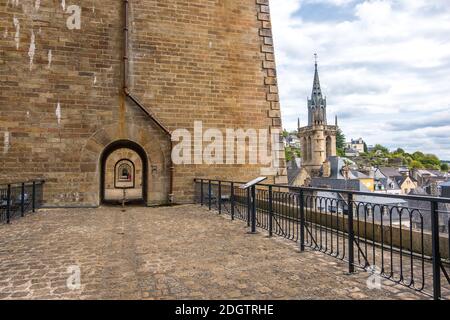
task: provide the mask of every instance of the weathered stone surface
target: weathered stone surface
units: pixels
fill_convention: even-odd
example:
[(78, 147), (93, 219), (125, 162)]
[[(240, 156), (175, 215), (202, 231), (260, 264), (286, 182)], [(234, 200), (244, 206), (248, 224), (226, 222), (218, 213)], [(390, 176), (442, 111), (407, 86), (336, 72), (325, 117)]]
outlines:
[[(0, 227), (0, 299), (211, 299), (425, 299), (426, 297), (388, 281), (384, 282), (381, 290), (369, 290), (366, 284), (369, 274), (364, 272), (346, 276), (346, 264), (322, 253), (308, 251), (300, 253), (295, 243), (279, 238), (268, 238), (264, 231), (254, 235), (246, 233), (245, 222), (234, 221), (195, 205), (186, 205), (177, 207), (155, 208), (127, 208), (126, 213), (115, 207), (103, 207), (99, 209), (44, 210)], [(79, 266), (81, 273), (81, 290), (69, 290), (66, 284), (69, 274), (66, 269), (71, 266)]]
[[(157, 164), (159, 169), (148, 185), (149, 203), (167, 201), (169, 169), (170, 141), (147, 115), (122, 95), (123, 27), (123, 1), (101, 0), (83, 4), (80, 29), (69, 30), (66, 21), (70, 16), (57, 1), (41, 1), (37, 10), (32, 1), (6, 1), (0, 7), (0, 183), (10, 180), (46, 178), (45, 201), (51, 205), (99, 205), (99, 159), (102, 152), (112, 142), (122, 139), (133, 141), (144, 147), (149, 157), (148, 169)], [(278, 114), (271, 114), (275, 119), (268, 116), (272, 101), (277, 101), (275, 70), (273, 51), (268, 1), (250, 0), (208, 1), (200, 0), (159, 0), (155, 1), (130, 1), (129, 90), (171, 131), (180, 128), (193, 129), (194, 120), (203, 121), (205, 128), (241, 128), (267, 129), (282, 126)], [(192, 200), (194, 176), (250, 179), (260, 174), (260, 165), (232, 166), (184, 165), (175, 167), (174, 193), (176, 202), (187, 202)], [(63, 195), (81, 193), (75, 200)], [(66, 1), (67, 7), (78, 2)], [(18, 34), (14, 25), (20, 25)]]

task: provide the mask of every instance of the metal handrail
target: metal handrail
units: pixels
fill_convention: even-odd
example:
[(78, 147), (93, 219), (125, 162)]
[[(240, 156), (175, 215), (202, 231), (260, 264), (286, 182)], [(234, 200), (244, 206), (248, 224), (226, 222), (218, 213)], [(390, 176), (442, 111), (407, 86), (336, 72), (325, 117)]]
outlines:
[(42, 190), (45, 180), (31, 180), (19, 182), (13, 182), (1, 185), (0, 186), (0, 222), (6, 222), (8, 225), (16, 216), (24, 217), (27, 212), (35, 212), (42, 204)]
[[(427, 196), (413, 195), (397, 195), (380, 193), (359, 191), (348, 190), (338, 189), (320, 188), (314, 187), (306, 187), (292, 186), (284, 184), (270, 184), (258, 183), (257, 186), (268, 187), (287, 188), (293, 191), (317, 191), (338, 193), (342, 193), (346, 194), (350, 192), (355, 195), (369, 196), (373, 197), (388, 198), (400, 199), (405, 200), (430, 201), (434, 201), (442, 203), (450, 203), (450, 198), (440, 197)], [(231, 181), (223, 180), (195, 178), (193, 182), (200, 182), (200, 180), (215, 182), (228, 183), (241, 184), (245, 184), (246, 182)]]
[[(349, 273), (353, 273), (356, 267), (366, 270), (381, 262), (380, 276), (412, 289), (433, 296), (436, 300), (450, 294), (450, 280), (448, 271), (450, 255), (450, 222), (440, 221), (442, 211), (439, 204), (450, 204), (450, 198), (412, 195), (401, 195), (383, 194), (359, 191), (283, 185), (260, 183), (248, 190), (238, 189), (244, 182), (202, 178), (195, 178), (196, 189), (200, 185), (200, 204), (230, 215), (232, 219), (237, 218), (246, 221), (252, 232), (258, 227), (269, 231), (269, 235), (275, 234), (300, 243), (300, 252), (308, 247), (347, 262)], [(422, 208), (417, 208), (412, 204), (393, 203), (379, 204), (374, 200), (357, 199), (356, 195), (404, 200), (422, 201), (429, 204)], [(341, 195), (342, 199), (331, 196), (317, 195), (322, 191)], [(448, 234), (443, 234), (440, 228), (443, 223), (448, 226)], [(443, 295), (441, 290), (447, 290)], [(240, 212), (236, 217), (235, 211)], [(448, 252), (444, 249), (448, 245)]]

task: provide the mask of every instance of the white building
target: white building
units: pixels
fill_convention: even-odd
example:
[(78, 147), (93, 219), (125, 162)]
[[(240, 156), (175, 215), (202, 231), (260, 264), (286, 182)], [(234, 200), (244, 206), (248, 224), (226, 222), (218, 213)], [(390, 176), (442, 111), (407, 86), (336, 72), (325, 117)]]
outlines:
[(365, 144), (363, 139), (361, 138), (360, 138), (356, 140), (353, 139), (349, 142), (346, 143), (346, 149), (350, 150), (354, 150), (358, 152), (359, 153), (363, 153), (365, 152), (364, 147)]

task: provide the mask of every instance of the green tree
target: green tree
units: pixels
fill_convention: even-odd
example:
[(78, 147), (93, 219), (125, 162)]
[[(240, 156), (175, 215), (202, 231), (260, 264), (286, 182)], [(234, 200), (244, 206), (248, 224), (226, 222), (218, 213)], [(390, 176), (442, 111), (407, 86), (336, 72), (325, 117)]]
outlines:
[(449, 165), (446, 163), (442, 163), (440, 169), (441, 167), (441, 171), (446, 172), (450, 171), (449, 170)]
[(410, 169), (424, 169), (424, 166), (420, 161), (414, 160), (410, 163)]
[(301, 154), (300, 149), (296, 148), (293, 148), (289, 146), (287, 146), (286, 148), (285, 146), (285, 151), (286, 161), (290, 161), (295, 159), (301, 157)]
[(441, 165), (441, 162), (437, 156), (432, 154), (425, 154), (422, 158), (418, 159), (424, 166), (425, 168), (430, 169), (435, 169), (439, 170)]
[(395, 151), (391, 152), (385, 147), (379, 144), (378, 143), (370, 153), (362, 153), (357, 161), (359, 161), (358, 165), (368, 165), (377, 166), (389, 164), (399, 166), (397, 165), (402, 165), (418, 169), (429, 169), (447, 171), (450, 166), (449, 165), (443, 166), (439, 158), (433, 154), (426, 154), (420, 151), (417, 151), (412, 154), (407, 153), (404, 149), (398, 147)]
[(368, 153), (368, 147), (365, 141), (364, 143), (364, 153)]
[(282, 135), (285, 139), (286, 138), (289, 136), (289, 132), (285, 129), (284, 128)]
[(336, 143), (337, 155), (339, 156), (343, 156), (345, 155), (344, 148), (345, 150), (346, 138), (344, 134), (340, 128), (337, 129), (336, 138)]
[(413, 160), (414, 159), (410, 156), (412, 155), (407, 154), (405, 155), (404, 156), (404, 161), (405, 165), (409, 165)]
[(388, 148), (385, 147), (380, 144), (376, 144), (373, 150), (376, 152), (376, 151), (380, 151), (384, 154), (389, 154), (389, 152)]
[(423, 158), (425, 157), (424, 153), (420, 152), (421, 151), (417, 151), (412, 154), (413, 159), (419, 161)]
[(286, 161), (290, 161), (294, 159), (294, 155), (291, 148), (289, 147), (285, 147), (285, 155)]

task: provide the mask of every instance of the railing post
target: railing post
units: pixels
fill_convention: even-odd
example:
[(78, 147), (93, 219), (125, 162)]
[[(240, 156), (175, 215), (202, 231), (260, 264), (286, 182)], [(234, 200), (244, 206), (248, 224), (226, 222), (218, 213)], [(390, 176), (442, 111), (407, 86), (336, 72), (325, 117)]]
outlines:
[(439, 243), (439, 222), (438, 201), (431, 201), (431, 220), (432, 242), (432, 259), (433, 281), (433, 296), (435, 300), (439, 300), (441, 297), (441, 273), (440, 269), (441, 265), (441, 261)]
[(24, 209), (25, 198), (25, 183), (22, 183), (21, 188), (21, 217), (25, 217), (24, 216), (25, 207)]
[(12, 185), (8, 184), (7, 189), (7, 199), (6, 212), (7, 222), (8, 224), (10, 223), (10, 219), (11, 201), (11, 186)]
[(248, 188), (247, 191), (247, 226), (250, 227), (250, 223), (251, 207), (251, 195), (250, 188)]
[(354, 213), (353, 198), (353, 194), (349, 192), (348, 197), (348, 252), (349, 273), (354, 273), (354, 227), (353, 223)]
[(273, 235), (273, 188), (271, 184), (269, 187), (268, 195), (269, 199), (269, 209), (268, 207), (269, 215), (269, 236), (272, 237)]
[(221, 181), (219, 181), (218, 184), (218, 210), (220, 215), (222, 210), (221, 205), (221, 201), (222, 195), (221, 188), (222, 184), (221, 186)]
[(234, 184), (235, 183), (231, 182), (230, 198), (231, 204), (231, 219), (234, 220), (235, 211), (235, 207), (234, 190)]
[(209, 210), (211, 210), (212, 204), (212, 193), (211, 184), (211, 180), (208, 180), (208, 204)]
[(305, 204), (303, 190), (300, 190), (299, 195), (300, 216), (300, 250), (301, 252), (305, 251), (305, 213), (304, 208), (305, 210)]
[(203, 183), (203, 179), (201, 179), (201, 189), (200, 194), (201, 200), (200, 204), (201, 202), (201, 206), (205, 205), (204, 204), (204, 192), (203, 187), (204, 189)]
[(36, 207), (36, 183), (37, 182), (33, 181), (32, 190), (32, 211), (34, 214)]
[(256, 208), (257, 204), (256, 197), (256, 187), (254, 184), (251, 188), (252, 199), (252, 203), (251, 220), (251, 233), (256, 233)]

